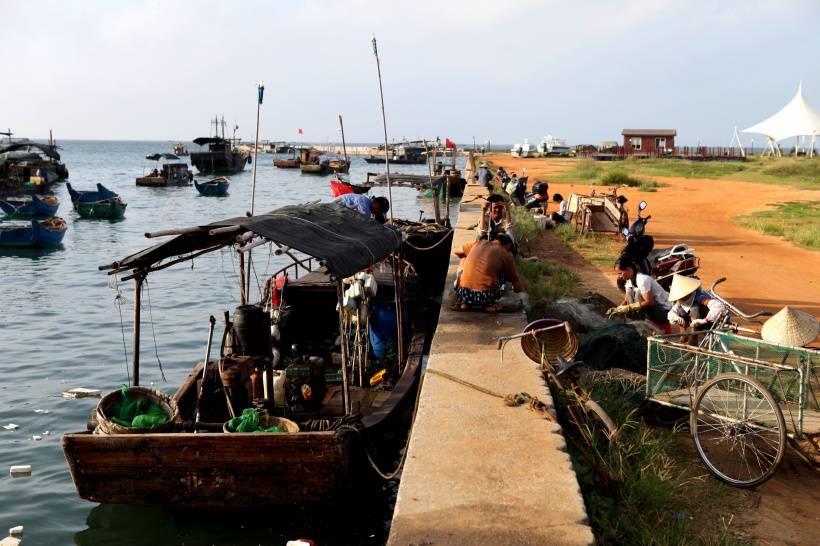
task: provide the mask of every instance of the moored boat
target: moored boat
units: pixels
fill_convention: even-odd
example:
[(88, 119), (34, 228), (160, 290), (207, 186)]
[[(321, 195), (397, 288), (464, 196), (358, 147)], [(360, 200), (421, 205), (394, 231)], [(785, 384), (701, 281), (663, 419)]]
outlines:
[(97, 183), (97, 190), (81, 191), (77, 191), (67, 182), (67, 188), (72, 201), (73, 208), (82, 218), (95, 219), (118, 219), (123, 217), (128, 204), (116, 193), (106, 188), (101, 184)]
[(145, 160), (157, 162), (155, 168), (146, 176), (136, 178), (136, 186), (159, 187), (185, 185), (189, 185), (193, 179), (193, 174), (186, 163), (174, 154), (160, 153), (145, 156)]
[(232, 138), (225, 138), (225, 121), (223, 116), (222, 120), (215, 118), (211, 122), (214, 126), (214, 137), (199, 137), (192, 141), (200, 147), (206, 146), (208, 150), (202, 150), (190, 153), (191, 163), (201, 174), (233, 174), (243, 171), (246, 164), (251, 161), (251, 155), (247, 149), (241, 149), (237, 146), (239, 142), (235, 130)]
[(45, 248), (55, 246), (61, 243), (67, 228), (65, 221), (57, 216), (41, 221), (33, 220), (29, 223), (18, 223), (0, 224), (0, 247), (19, 248)]
[(8, 216), (14, 218), (21, 218), (36, 217), (47, 218), (55, 215), (59, 207), (59, 201), (57, 197), (53, 195), (40, 196), (32, 195), (29, 197), (14, 197), (0, 200), (0, 209)]
[(214, 179), (202, 182), (201, 183), (194, 179), (194, 184), (198, 192), (203, 195), (210, 196), (223, 196), (227, 195), (230, 183), (228, 178), (224, 177), (219, 177)]
[[(388, 465), (397, 454), (390, 446), (406, 432), (408, 417), (412, 414), (425, 346), (433, 331), (438, 309), (425, 295), (441, 293), (450, 247), (434, 244), (452, 233), (444, 227), (430, 240), (431, 229), (424, 225), (424, 242), (409, 236), (418, 248), (437, 247), (435, 263), (426, 255), (418, 275), (406, 267), (394, 272), (390, 265), (404, 250), (401, 233), (342, 206), (322, 203), (283, 207), (265, 214), (228, 219), (205, 226), (160, 232), (178, 234), (172, 239), (101, 268), (135, 279), (135, 339), (139, 338), (141, 288), (147, 274), (204, 253), (231, 247), (244, 254), (261, 243), (272, 243), (295, 261), (269, 279), (259, 305), (251, 305), (243, 296), (231, 322), (226, 321), (218, 359), (199, 362), (173, 396), (179, 417), (170, 431), (115, 434), (80, 432), (63, 435), (62, 446), (79, 496), (93, 502), (176, 507), (238, 507), (294, 504), (337, 499), (376, 476), (372, 465)], [(249, 413), (262, 419), (280, 417), (298, 424), (298, 432), (227, 433), (230, 416)], [(133, 385), (139, 384), (139, 352), (133, 352)], [(240, 264), (241, 293), (245, 295), (243, 270)], [(207, 355), (215, 321), (212, 316)]]

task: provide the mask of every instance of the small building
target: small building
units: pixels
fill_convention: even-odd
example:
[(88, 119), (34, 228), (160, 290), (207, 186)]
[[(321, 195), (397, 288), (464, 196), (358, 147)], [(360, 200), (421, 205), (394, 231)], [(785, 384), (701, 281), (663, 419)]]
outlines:
[(625, 155), (636, 155), (640, 156), (644, 155), (648, 156), (653, 155), (670, 155), (674, 149), (674, 139), (676, 135), (676, 129), (625, 129), (621, 132), (624, 138), (623, 145)]

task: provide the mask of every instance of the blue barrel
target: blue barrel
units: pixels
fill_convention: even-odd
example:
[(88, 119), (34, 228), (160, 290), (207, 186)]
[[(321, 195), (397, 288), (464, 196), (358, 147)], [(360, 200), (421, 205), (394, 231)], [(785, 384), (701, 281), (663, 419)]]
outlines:
[(373, 306), (369, 322), (369, 329), (371, 349), (374, 356), (380, 359), (384, 357), (388, 342), (392, 342), (395, 347), (397, 336), (396, 310), (394, 305), (377, 304)]

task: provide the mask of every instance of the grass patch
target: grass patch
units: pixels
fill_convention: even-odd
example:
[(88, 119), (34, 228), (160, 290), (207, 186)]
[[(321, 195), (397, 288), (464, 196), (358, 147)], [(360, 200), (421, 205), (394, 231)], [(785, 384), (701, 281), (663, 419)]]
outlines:
[(565, 244), (582, 256), (589, 262), (597, 265), (612, 266), (620, 253), (623, 245), (620, 239), (608, 234), (588, 232), (582, 234), (576, 231), (575, 226), (571, 224), (561, 224), (554, 229), (554, 234)]
[(756, 212), (749, 215), (737, 216), (732, 219), (743, 226), (770, 236), (784, 237), (796, 245), (820, 252), (820, 201), (799, 201), (799, 202), (776, 203), (774, 210)]
[(511, 209), (514, 220), (513, 231), (520, 249), (524, 250), (529, 253), (532, 243), (542, 235), (543, 231), (536, 222), (531, 212), (523, 207), (512, 207)]
[(517, 267), (524, 290), (528, 295), (529, 305), (527, 312), (530, 319), (544, 316), (545, 309), (551, 303), (556, 300), (574, 295), (580, 284), (580, 277), (573, 271), (563, 266), (536, 259), (522, 259), (517, 262)]
[[(615, 177), (626, 176), (641, 180), (641, 177), (663, 176), (689, 178), (724, 179), (782, 185), (788, 185), (804, 189), (820, 189), (820, 158), (773, 158), (754, 156), (744, 161), (698, 161), (671, 159), (644, 159), (628, 158), (622, 161), (598, 162), (591, 160), (577, 160), (575, 168), (555, 176), (555, 178), (575, 182), (607, 184), (603, 180), (613, 172)], [(643, 191), (654, 191), (657, 185), (636, 186)]]
[[(632, 544), (748, 544), (737, 536), (731, 525), (731, 514), (744, 504), (743, 493), (704, 475), (707, 471), (698, 464), (692, 464), (693, 452), (685, 453), (679, 446), (679, 434), (673, 429), (650, 427), (639, 415), (644, 405), (642, 392), (628, 382), (615, 380), (597, 379), (592, 387), (592, 398), (600, 403), (619, 427), (619, 442), (593, 446), (588, 449), (598, 454), (599, 461), (620, 484), (606, 484), (570, 442), (568, 446), (580, 484), (596, 543), (601, 545)], [(577, 428), (568, 421), (564, 409), (571, 400), (572, 394), (557, 392), (555, 399), (564, 428), (564, 434), (571, 435), (584, 446)]]

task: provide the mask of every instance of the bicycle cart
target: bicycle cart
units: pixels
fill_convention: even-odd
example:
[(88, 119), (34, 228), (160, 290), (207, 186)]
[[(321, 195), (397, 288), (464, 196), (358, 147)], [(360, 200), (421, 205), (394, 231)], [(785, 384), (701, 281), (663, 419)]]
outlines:
[[(690, 333), (648, 337), (646, 395), (651, 400), (660, 404), (690, 411), (690, 429), (698, 455), (709, 470), (724, 482), (740, 487), (753, 487), (772, 477), (783, 457), (787, 440), (800, 449), (795, 440), (816, 437), (820, 431), (820, 405), (817, 400), (820, 389), (820, 351), (807, 348), (784, 346), (741, 335), (737, 332), (753, 332), (729, 323), (728, 312), (713, 329), (699, 333), (702, 337), (697, 345), (683, 343)], [(726, 303), (729, 310), (746, 319), (761, 315), (746, 315), (714, 293), (714, 284), (710, 294)]]

